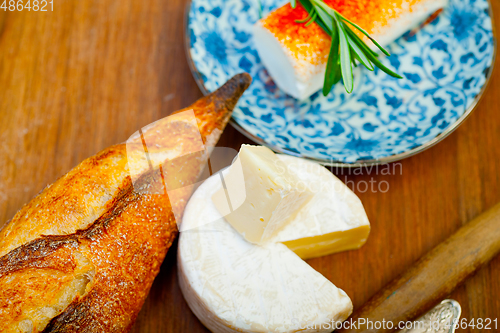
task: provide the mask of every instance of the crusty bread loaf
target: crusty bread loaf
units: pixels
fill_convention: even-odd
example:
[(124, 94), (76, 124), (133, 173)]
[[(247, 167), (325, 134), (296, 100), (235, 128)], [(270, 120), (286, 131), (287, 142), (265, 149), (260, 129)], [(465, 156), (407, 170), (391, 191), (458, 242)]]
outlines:
[(43, 191), (19, 211), (0, 233), (0, 332), (125, 332), (130, 329), (144, 301), (166, 253), (178, 232), (173, 211), (182, 211), (191, 193), (191, 186), (180, 187), (169, 197), (165, 191), (173, 184), (187, 184), (194, 183), (207, 159), (207, 152), (195, 150), (197, 134), (208, 147), (216, 143), (238, 99), (251, 82), (248, 74), (239, 74), (229, 81), (217, 91), (201, 99), (185, 110), (193, 110), (198, 124), (197, 130), (182, 120), (185, 111), (152, 124), (148, 130), (148, 155), (149, 167), (139, 171), (133, 181), (129, 172), (129, 161), (144, 158), (144, 136), (138, 135), (124, 144), (113, 146), (87, 159)]

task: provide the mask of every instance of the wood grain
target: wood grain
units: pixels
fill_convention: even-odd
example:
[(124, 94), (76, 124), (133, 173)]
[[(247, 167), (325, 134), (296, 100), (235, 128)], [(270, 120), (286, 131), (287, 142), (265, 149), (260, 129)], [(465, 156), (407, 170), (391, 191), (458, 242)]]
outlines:
[(375, 328), (373, 323), (389, 322), (396, 326), (419, 317), (424, 314), (441, 301), (460, 284), (482, 266), (500, 253), (500, 203), (499, 203), (466, 224), (455, 233), (425, 255), (413, 266), (386, 286), (361, 307), (352, 314), (349, 320), (360, 325), (342, 328), (338, 333), (375, 332), (393, 332), (393, 326), (386, 326)]
[[(124, 141), (138, 129), (191, 103), (202, 95), (190, 74), (185, 57), (183, 39), (184, 1), (145, 0), (141, 1), (82, 0), (77, 1), (55, 0), (53, 12), (0, 12), (0, 185), (0, 225), (4, 224), (21, 207), (45, 186), (55, 180), (85, 158), (112, 144)], [(489, 86), (477, 108), (463, 125), (440, 144), (418, 155), (391, 165), (391, 174), (365, 170), (333, 169), (334, 173), (353, 187), (362, 200), (372, 224), (371, 238), (362, 249), (311, 260), (309, 264), (351, 295), (355, 308), (360, 306), (386, 284), (465, 223), (500, 201), (500, 89), (500, 56)], [(174, 246), (167, 256), (133, 332), (207, 332), (192, 314), (183, 299), (177, 284)], [(464, 318), (500, 318), (500, 258), (496, 258), (449, 296), (461, 302)], [(227, 128), (219, 145), (237, 148), (242, 142), (251, 142), (232, 128)], [(390, 185), (388, 191), (364, 191), (364, 184), (372, 180), (381, 186)], [(495, 17), (500, 17), (500, 2), (493, 0)], [(458, 332), (482, 332), (471, 328)], [(500, 20), (496, 20), (496, 29), (500, 32)]]

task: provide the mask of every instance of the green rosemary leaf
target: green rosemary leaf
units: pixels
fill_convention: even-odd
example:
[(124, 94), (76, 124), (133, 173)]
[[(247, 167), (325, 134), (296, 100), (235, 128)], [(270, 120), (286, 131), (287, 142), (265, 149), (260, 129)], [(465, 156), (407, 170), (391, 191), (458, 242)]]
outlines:
[(378, 58), (376, 53), (367, 46), (352, 30), (346, 29), (349, 37), (355, 44), (363, 50), (365, 55), (368, 59), (370, 61), (376, 66), (389, 75), (396, 78), (402, 78), (400, 75), (394, 72), (389, 69), (384, 65), (382, 63)]
[(330, 30), (326, 32), (331, 36), (335, 25), (334, 18), (334, 17), (329, 14), (323, 7), (319, 6), (316, 2), (318, 0), (310, 0), (313, 7), (316, 11), (318, 14), (318, 16), (324, 24), (324, 25)]
[(351, 38), (347, 32), (347, 34), (348, 42), (351, 48), (352, 53), (357, 57), (355, 58), (369, 70), (373, 72), (374, 68), (372, 64), (366, 56), (363, 51)]
[(294, 8), (296, 7), (296, 0), (292, 0), (290, 1), (291, 3), (291, 7)]
[(373, 64), (379, 68), (384, 72), (389, 75), (396, 78), (402, 79), (403, 77), (396, 73), (391, 70), (384, 65), (382, 63), (378, 58), (374, 57), (371, 55), (367, 54), (367, 56)]
[(350, 52), (350, 48), (347, 39), (346, 33), (343, 26), (345, 24), (341, 22), (342, 21), (335, 19), (338, 29), (340, 43), (340, 60), (342, 76), (345, 88), (347, 93), (351, 93), (353, 89), (353, 76), (351, 59)]
[(327, 96), (331, 90), (334, 84), (335, 84), (340, 80), (341, 76), (341, 72), (339, 58), (339, 38), (338, 29), (334, 29), (332, 36), (332, 42), (330, 50), (328, 57), (325, 76), (324, 80), (323, 91), (322, 91), (324, 96)]
[(360, 48), (361, 48), (364, 53), (370, 53), (373, 57), (378, 57), (378, 54), (369, 47), (368, 47), (364, 41), (349, 28), (349, 26), (345, 26), (345, 29), (349, 37), (350, 41), (353, 41)]
[(371, 36), (362, 28), (360, 26), (341, 15), (340, 13), (336, 12), (336, 15), (342, 19), (343, 21), (347, 22), (353, 26), (361, 32), (373, 42), (385, 55), (390, 56), (390, 53), (384, 48)]
[(351, 62), (354, 67), (357, 67), (357, 63), (356, 60), (358, 60), (359, 62), (359, 60), (356, 54), (353, 52), (352, 47), (350, 50)]
[(311, 0), (312, 4), (317, 8), (321, 8), (325, 13), (327, 15), (332, 19), (334, 19), (336, 22), (336, 11), (327, 5), (321, 0)]
[(321, 21), (327, 27), (329, 31), (325, 30), (330, 36), (332, 35), (335, 25), (333, 18), (320, 7), (316, 5), (313, 0), (312, 5), (315, 11), (317, 12), (319, 20), (317, 21)]
[[(330, 24), (328, 27), (322, 20), (321, 14), (320, 16), (319, 14), (317, 20), (316, 18), (316, 22), (328, 35), (332, 36), (332, 31), (331, 26), (332, 28), (333, 24), (331, 24), (331, 17), (330, 20)], [(299, 1), (304, 8), (309, 14), (313, 11), (315, 11), (315, 7), (313, 7), (313, 5), (310, 0), (299, 0)], [(328, 14), (325, 19), (329, 18)]]
[(317, 16), (317, 12), (315, 10), (314, 13), (312, 17), (305, 25), (307, 27), (313, 23), (314, 23), (315, 19), (316, 21)]
[(306, 18), (299, 20), (295, 20), (296, 23), (304, 23), (310, 20), (313, 15), (316, 12), (314, 11), (310, 11), (307, 16)]

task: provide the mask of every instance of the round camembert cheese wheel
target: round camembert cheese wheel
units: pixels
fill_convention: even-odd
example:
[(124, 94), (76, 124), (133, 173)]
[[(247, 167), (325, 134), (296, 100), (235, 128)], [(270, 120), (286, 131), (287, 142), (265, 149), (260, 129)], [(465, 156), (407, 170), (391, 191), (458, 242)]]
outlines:
[(369, 232), (369, 223), (360, 201), (345, 185), (321, 165), (295, 157), (281, 155), (279, 156), (304, 182), (314, 192), (314, 196), (292, 221), (277, 235), (275, 240), (264, 245), (251, 244), (223, 218), (211, 200), (213, 194), (222, 187), (220, 174), (216, 174), (205, 181), (191, 197), (184, 214), (178, 248), (178, 270), (181, 289), (190, 308), (205, 326), (213, 332), (331, 332), (336, 324), (346, 319), (352, 311), (352, 304), (348, 295), (312, 268), (302, 259), (359, 247), (365, 242)]

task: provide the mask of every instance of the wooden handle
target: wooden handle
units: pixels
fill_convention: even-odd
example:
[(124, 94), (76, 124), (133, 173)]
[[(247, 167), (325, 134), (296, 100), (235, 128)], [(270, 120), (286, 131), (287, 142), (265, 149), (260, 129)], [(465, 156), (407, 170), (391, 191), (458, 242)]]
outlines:
[[(344, 328), (337, 331), (342, 333), (367, 332), (392, 332), (401, 321), (413, 320), (430, 309), (445, 297), (457, 286), (484, 264), (491, 260), (500, 250), (500, 203), (479, 216), (459, 229), (456, 233), (432, 250), (398, 278), (393, 281), (368, 301), (363, 307), (356, 311), (344, 324)], [(374, 323), (392, 322), (394, 329), (390, 329), (390, 324), (377, 330), (375, 326), (360, 325), (347, 327), (351, 322), (357, 324), (364, 321)]]

